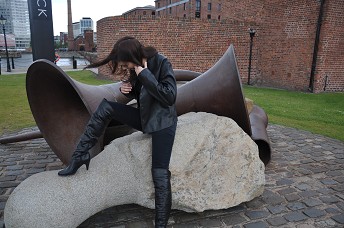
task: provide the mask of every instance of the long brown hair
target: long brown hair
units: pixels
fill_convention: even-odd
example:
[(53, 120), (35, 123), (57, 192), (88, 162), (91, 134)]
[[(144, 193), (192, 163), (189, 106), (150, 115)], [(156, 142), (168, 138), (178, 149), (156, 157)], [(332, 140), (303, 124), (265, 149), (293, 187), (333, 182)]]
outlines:
[(120, 39), (115, 43), (113, 48), (108, 56), (104, 59), (86, 66), (85, 68), (91, 68), (98, 67), (103, 65), (108, 64), (113, 74), (121, 74), (125, 73), (122, 69), (118, 67), (118, 63), (122, 61), (127, 62), (131, 62), (138, 65), (142, 66), (142, 61), (144, 57), (148, 59), (157, 53), (157, 51), (153, 46), (144, 47), (138, 40), (133, 37), (129, 36), (125, 36)]

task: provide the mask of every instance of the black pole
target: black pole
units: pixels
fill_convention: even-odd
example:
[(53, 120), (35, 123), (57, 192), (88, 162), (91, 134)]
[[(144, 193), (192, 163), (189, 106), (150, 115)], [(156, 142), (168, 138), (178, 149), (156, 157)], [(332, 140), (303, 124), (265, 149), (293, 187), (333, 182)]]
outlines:
[(14, 57), (11, 57), (12, 69), (15, 69), (14, 62)]
[(316, 34), (313, 52), (313, 57), (311, 71), (310, 79), (309, 84), (309, 91), (313, 93), (314, 91), (314, 80), (316, 67), (317, 61), (319, 44), (321, 28), (323, 13), (324, 6), (325, 2), (325, 0), (322, 0), (321, 3), (319, 12), (317, 25)]
[(0, 76), (2, 72), (1, 71), (1, 59), (2, 59), (0, 55)]
[(11, 72), (9, 57), (8, 51), (7, 42), (5, 31), (5, 27), (3, 24), (3, 30), (5, 45), (6, 52), (7, 62), (7, 72)]
[(250, 85), (250, 81), (251, 69), (252, 53), (253, 42), (253, 38), (255, 35), (255, 30), (250, 28), (250, 47), (249, 60), (248, 75), (248, 80), (247, 84)]

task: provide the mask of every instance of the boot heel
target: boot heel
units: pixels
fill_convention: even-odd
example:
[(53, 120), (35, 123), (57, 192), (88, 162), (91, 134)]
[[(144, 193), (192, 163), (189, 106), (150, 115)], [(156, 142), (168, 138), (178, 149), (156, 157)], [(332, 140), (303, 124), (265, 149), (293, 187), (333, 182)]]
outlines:
[(90, 160), (89, 160), (85, 162), (86, 168), (88, 171), (89, 167)]
[(87, 158), (83, 159), (83, 164), (87, 165), (86, 166), (87, 171), (89, 169), (89, 165), (90, 163), (91, 157), (89, 153), (88, 154), (87, 152), (86, 157)]

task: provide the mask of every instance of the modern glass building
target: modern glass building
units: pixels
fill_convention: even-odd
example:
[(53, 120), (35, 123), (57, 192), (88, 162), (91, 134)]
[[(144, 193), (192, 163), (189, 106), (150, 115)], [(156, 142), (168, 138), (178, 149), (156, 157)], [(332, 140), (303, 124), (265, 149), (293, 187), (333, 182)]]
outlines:
[(16, 49), (24, 49), (30, 47), (30, 39), (31, 41), (30, 32), (30, 26), (28, 6), (27, 0), (0, 0), (0, 12), (7, 20), (5, 27), (6, 31), (6, 34), (13, 34), (15, 38)]
[(83, 17), (79, 22), (74, 22), (73, 25), (73, 32), (74, 38), (78, 37), (79, 36), (84, 36), (84, 31), (87, 30), (92, 30), (93, 32), (93, 20), (91, 18), (87, 17)]

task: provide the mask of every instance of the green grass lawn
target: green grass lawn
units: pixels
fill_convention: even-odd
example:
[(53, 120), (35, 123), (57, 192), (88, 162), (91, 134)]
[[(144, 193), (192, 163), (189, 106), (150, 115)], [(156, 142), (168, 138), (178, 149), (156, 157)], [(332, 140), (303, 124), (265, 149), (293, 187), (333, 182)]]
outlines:
[(344, 142), (344, 93), (324, 93), (316, 94), (282, 90), (266, 88), (259, 88), (247, 86), (244, 86), (244, 92), (245, 96), (253, 100), (255, 104), (263, 108), (268, 115), (270, 123), (278, 124), (304, 130), (338, 139)]
[[(5, 133), (9, 133), (14, 132), (27, 127), (31, 127), (36, 125), (29, 106), (26, 93), (26, 89), (25, 84), (26, 74), (15, 74), (11, 75), (0, 75), (0, 135)], [(92, 71), (87, 70), (82, 71), (71, 71), (66, 73), (79, 82), (88, 84), (97, 85), (110, 83), (113, 81), (101, 80), (97, 79)]]
[[(338, 139), (344, 142), (344, 93), (327, 93), (315, 94), (265, 88), (259, 88), (248, 86), (244, 86), (244, 92), (245, 96), (251, 99), (258, 105), (264, 109), (268, 115), (270, 123), (282, 125), (304, 130)], [(14, 132), (27, 127), (36, 126), (28, 104), (25, 87), (25, 74), (19, 74), (17, 75), (0, 75), (0, 135), (7, 133)], [(71, 71), (66, 73), (79, 82), (94, 85), (106, 84), (113, 82), (108, 80), (98, 80), (91, 71), (86, 70), (84, 71)]]

